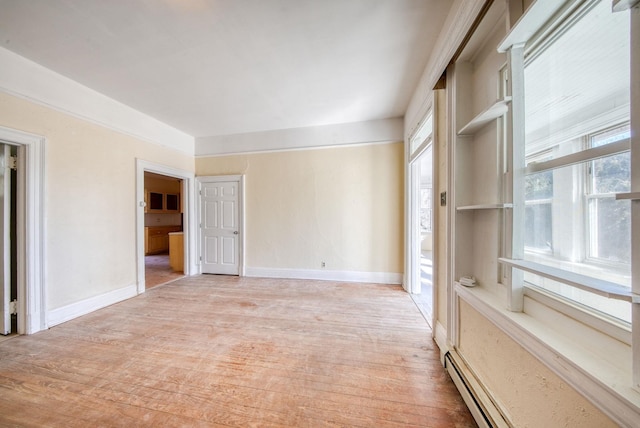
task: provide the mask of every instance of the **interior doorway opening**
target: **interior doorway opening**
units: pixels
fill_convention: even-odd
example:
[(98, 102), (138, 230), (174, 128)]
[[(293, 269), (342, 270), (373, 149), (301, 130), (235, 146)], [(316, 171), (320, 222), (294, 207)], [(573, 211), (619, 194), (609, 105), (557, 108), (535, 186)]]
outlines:
[(18, 148), (13, 145), (0, 143), (0, 239), (2, 243), (0, 247), (0, 304), (0, 334), (5, 337), (18, 335), (18, 316), (17, 311), (18, 289), (18, 259), (17, 236), (17, 194), (18, 188), (17, 184)]
[(145, 288), (147, 289), (174, 281), (185, 276), (184, 257), (184, 228), (183, 189), (184, 183), (183, 179), (145, 171), (144, 176), (145, 211), (144, 216), (144, 241)]
[(416, 234), (416, 240), (419, 244), (416, 250), (420, 255), (414, 259), (419, 261), (415, 278), (416, 284), (411, 295), (419, 309), (428, 323), (432, 325), (433, 313), (434, 290), (433, 283), (433, 157), (432, 146), (430, 145), (414, 160), (413, 167), (417, 170), (414, 178), (418, 181), (413, 185), (417, 192), (418, 203), (414, 206), (418, 210), (416, 214), (419, 220), (416, 229), (411, 232)]

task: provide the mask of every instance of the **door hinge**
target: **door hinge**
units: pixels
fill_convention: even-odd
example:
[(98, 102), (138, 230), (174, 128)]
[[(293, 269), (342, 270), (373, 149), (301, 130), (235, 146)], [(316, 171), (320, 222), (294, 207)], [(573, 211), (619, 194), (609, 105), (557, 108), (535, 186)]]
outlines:
[(17, 160), (17, 155), (13, 155), (8, 158), (7, 167), (12, 170), (17, 170), (18, 161)]
[(11, 315), (13, 315), (17, 314), (17, 300), (14, 300), (9, 303), (9, 311)]

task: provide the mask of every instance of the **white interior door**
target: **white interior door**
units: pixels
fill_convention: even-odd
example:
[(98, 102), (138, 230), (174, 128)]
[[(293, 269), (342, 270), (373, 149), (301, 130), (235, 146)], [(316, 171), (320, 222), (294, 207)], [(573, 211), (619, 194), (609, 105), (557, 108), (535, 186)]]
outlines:
[(0, 309), (1, 313), (0, 320), (0, 334), (6, 335), (11, 332), (11, 313), (10, 309), (11, 293), (11, 260), (10, 237), (11, 172), (8, 163), (11, 159), (10, 154), (10, 146), (4, 144), (0, 144)]
[(239, 275), (239, 259), (240, 253), (239, 246), (240, 240), (239, 207), (240, 199), (239, 195), (240, 181), (228, 181), (201, 182), (201, 255), (202, 273), (235, 275)]

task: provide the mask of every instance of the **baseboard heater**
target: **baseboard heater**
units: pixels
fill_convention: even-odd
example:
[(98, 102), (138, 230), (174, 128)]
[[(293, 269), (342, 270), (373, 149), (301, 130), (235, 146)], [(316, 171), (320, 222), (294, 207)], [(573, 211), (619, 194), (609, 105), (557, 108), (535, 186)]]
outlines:
[(499, 428), (511, 426), (505, 420), (500, 411), (484, 392), (475, 379), (471, 379), (465, 375), (461, 367), (463, 363), (456, 358), (451, 352), (447, 352), (444, 357), (444, 366), (457, 388), (479, 427), (486, 428)]

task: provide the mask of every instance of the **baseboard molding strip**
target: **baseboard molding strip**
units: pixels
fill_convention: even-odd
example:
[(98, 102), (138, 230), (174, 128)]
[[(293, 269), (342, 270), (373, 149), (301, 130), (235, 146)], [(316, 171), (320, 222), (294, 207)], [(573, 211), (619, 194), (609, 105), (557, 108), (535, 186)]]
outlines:
[(47, 327), (51, 327), (71, 320), (73, 319), (119, 302), (137, 296), (137, 286), (134, 284), (77, 302), (47, 312)]
[(398, 273), (380, 272), (337, 271), (325, 270), (291, 269), (269, 268), (257, 268), (247, 267), (244, 274), (249, 277), (260, 277), (269, 278), (292, 279), (325, 280), (336, 281), (386, 284), (402, 284), (402, 274)]

